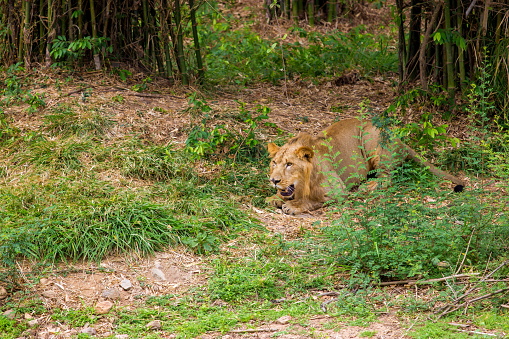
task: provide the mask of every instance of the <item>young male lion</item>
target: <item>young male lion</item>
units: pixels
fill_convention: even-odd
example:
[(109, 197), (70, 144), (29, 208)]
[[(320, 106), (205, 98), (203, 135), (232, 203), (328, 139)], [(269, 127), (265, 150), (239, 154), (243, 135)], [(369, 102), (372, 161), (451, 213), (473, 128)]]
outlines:
[(330, 199), (327, 195), (332, 186), (346, 192), (346, 188), (358, 184), (376, 170), (381, 170), (381, 174), (387, 174), (390, 169), (387, 164), (399, 164), (406, 158), (411, 158), (428, 167), (431, 172), (451, 181), (456, 184), (455, 191), (461, 191), (464, 185), (463, 181), (456, 177), (437, 168), (428, 162), (424, 161), (409, 147), (398, 140), (391, 142), (383, 147), (380, 132), (370, 121), (351, 118), (339, 121), (324, 130), (319, 136), (314, 137), (307, 133), (302, 133), (291, 139), (284, 146), (279, 147), (273, 143), (268, 144), (269, 155), (272, 159), (270, 167), (270, 182), (277, 190), (277, 194), (266, 199), (285, 213), (295, 215), (323, 207), (323, 203)]

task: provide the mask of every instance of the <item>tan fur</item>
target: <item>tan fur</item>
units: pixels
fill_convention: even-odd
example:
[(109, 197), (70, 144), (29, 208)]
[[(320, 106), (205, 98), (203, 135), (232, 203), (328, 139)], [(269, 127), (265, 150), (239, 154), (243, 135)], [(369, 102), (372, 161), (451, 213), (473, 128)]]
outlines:
[[(323, 131), (321, 135), (314, 137), (307, 133), (302, 133), (291, 139), (284, 146), (279, 147), (273, 143), (268, 144), (269, 155), (272, 159), (270, 167), (270, 182), (277, 190), (276, 195), (267, 199), (272, 204), (282, 209), (285, 214), (299, 214), (320, 208), (329, 198), (327, 194), (332, 186), (346, 192), (346, 187), (358, 184), (367, 177), (368, 173), (378, 169), (387, 170), (387, 163), (400, 163), (405, 158), (411, 158), (428, 167), (433, 174), (446, 178), (459, 185), (464, 185), (461, 180), (439, 169), (418, 157), (417, 153), (408, 146), (397, 140), (391, 143), (388, 148), (382, 146), (380, 131), (369, 122), (356, 119), (345, 119), (334, 124)], [(400, 154), (398, 159), (392, 154)]]

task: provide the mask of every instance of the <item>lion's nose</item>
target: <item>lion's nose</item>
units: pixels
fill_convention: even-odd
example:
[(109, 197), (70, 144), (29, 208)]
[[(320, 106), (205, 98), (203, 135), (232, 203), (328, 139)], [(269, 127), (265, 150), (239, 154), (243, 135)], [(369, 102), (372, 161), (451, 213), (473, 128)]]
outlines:
[(276, 185), (282, 180), (279, 179), (271, 178), (271, 182), (275, 185)]

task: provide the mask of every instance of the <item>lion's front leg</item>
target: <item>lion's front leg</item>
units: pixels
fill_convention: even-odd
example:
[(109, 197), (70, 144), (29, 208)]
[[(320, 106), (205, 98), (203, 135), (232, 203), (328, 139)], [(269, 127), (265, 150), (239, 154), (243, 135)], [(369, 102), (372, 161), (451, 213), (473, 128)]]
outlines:
[(318, 209), (323, 206), (323, 202), (314, 201), (308, 200), (291, 200), (293, 201), (288, 201), (281, 206), (282, 210), (285, 214), (294, 215), (300, 214)]
[(285, 202), (285, 201), (282, 197), (277, 194), (274, 195), (266, 198), (265, 201), (267, 204), (275, 206), (277, 208), (281, 209)]

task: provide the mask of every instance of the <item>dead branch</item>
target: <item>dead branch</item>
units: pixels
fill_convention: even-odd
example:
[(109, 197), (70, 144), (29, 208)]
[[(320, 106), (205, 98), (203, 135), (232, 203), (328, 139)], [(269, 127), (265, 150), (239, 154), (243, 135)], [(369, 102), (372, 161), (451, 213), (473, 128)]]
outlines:
[(411, 280), (395, 281), (383, 282), (376, 285), (379, 286), (400, 285), (410, 285), (427, 284), (437, 282), (445, 281), (451, 279), (455, 279), (468, 278), (479, 275), (479, 273), (471, 273), (469, 274), (457, 274), (445, 277), (426, 280)]

